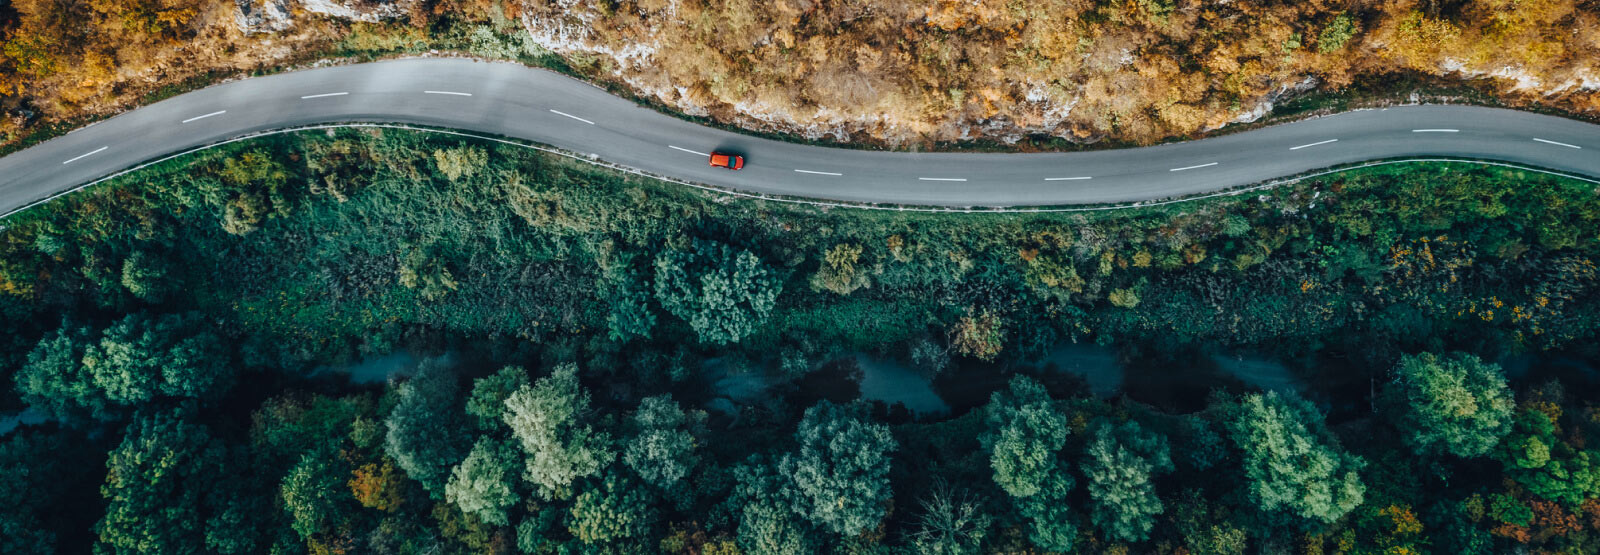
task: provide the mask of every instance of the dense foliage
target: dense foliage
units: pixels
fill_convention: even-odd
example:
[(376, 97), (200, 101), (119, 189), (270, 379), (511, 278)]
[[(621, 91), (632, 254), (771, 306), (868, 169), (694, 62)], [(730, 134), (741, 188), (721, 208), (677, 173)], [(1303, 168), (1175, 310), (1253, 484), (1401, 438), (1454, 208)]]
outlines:
[[(821, 551), (1004, 552), (1591, 552), (1600, 547), (1600, 413), (1595, 372), (1600, 201), (1592, 184), (1453, 164), (1355, 171), (1242, 198), (1097, 214), (920, 214), (815, 208), (710, 197), (511, 147), (407, 132), (365, 130), (293, 135), (232, 145), (135, 174), (10, 219), (0, 236), (0, 371), (15, 388), (0, 404), (53, 419), (0, 437), (0, 463), (17, 471), (0, 488), (0, 548), (9, 552), (524, 552), (809, 553)], [(862, 399), (867, 385), (844, 360), (857, 352), (903, 362), (926, 375), (951, 411), (919, 414)], [(1093, 399), (1076, 379), (1035, 362), (1090, 341), (1128, 362), (1122, 397)], [(1260, 392), (1219, 374), (1210, 354), (1243, 351), (1285, 362), (1304, 380), (1298, 391)], [(402, 353), (434, 354), (380, 386), (337, 376), (340, 365)], [(753, 395), (725, 392), (763, 382)]]

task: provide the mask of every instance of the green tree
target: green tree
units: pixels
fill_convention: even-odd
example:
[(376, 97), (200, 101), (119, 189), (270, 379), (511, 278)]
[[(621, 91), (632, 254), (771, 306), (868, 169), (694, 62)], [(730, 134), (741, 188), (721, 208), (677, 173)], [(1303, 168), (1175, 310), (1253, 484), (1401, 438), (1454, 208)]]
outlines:
[(1076, 483), (1060, 457), (1068, 435), (1066, 417), (1057, 409), (1042, 385), (1024, 376), (1015, 376), (1006, 390), (995, 392), (985, 408), (986, 429), (978, 438), (982, 447), (988, 453), (995, 482), (1013, 498), (1018, 513), (1029, 521), (1029, 538), (1036, 545), (1046, 550), (1068, 552), (1076, 548), (1077, 529), (1067, 500)]
[(1082, 464), (1090, 497), (1090, 520), (1112, 540), (1136, 542), (1148, 539), (1156, 518), (1163, 510), (1163, 505), (1155, 490), (1152, 480), (1155, 475), (1171, 471), (1173, 467), (1165, 438), (1144, 429), (1132, 420), (1119, 424), (1102, 421), (1096, 427)]
[(342, 478), (345, 473), (332, 462), (334, 454), (323, 452), (312, 452), (305, 454), (284, 478), (280, 487), (280, 494), (283, 507), (290, 518), (290, 527), (304, 539), (334, 527), (335, 522), (344, 521), (354, 508), (347, 506), (350, 496), (346, 495)]
[(155, 397), (161, 378), (162, 362), (154, 357), (162, 344), (170, 341), (164, 330), (153, 329), (149, 320), (138, 315), (131, 315), (104, 331), (100, 341), (85, 351), (83, 362), (89, 370), (95, 385), (101, 389), (112, 402), (123, 404), (143, 403)]
[(649, 339), (656, 322), (656, 315), (650, 306), (649, 291), (642, 289), (624, 291), (613, 298), (610, 312), (607, 316), (609, 337), (616, 341), (626, 341), (636, 338)]
[(735, 541), (744, 552), (783, 555), (796, 555), (817, 552), (819, 542), (811, 525), (792, 509), (796, 506), (794, 486), (778, 474), (773, 465), (766, 463), (761, 456), (752, 456), (733, 470), (736, 483), (729, 501), (739, 518)]
[(982, 500), (951, 488), (940, 480), (928, 495), (920, 499), (920, 511), (917, 516), (917, 526), (911, 537), (911, 546), (918, 553), (933, 555), (963, 555), (979, 553), (993, 519), (984, 511)]
[(846, 536), (854, 536), (878, 524), (885, 515), (891, 492), (889, 486), (890, 454), (898, 447), (887, 426), (866, 421), (858, 406), (847, 408), (823, 401), (805, 411), (795, 437), (800, 446), (798, 454), (785, 455), (780, 464), (780, 472), (791, 480), (798, 494), (796, 511), (826, 530)]
[(110, 402), (102, 389), (95, 385), (89, 371), (82, 363), (83, 355), (93, 342), (94, 332), (92, 328), (63, 322), (62, 326), (39, 342), (28, 355), (26, 362), (14, 377), (17, 390), (28, 405), (55, 418), (69, 420), (80, 417), (106, 418)]
[(232, 197), (223, 204), (223, 229), (230, 234), (245, 235), (259, 229), (262, 222), (269, 217), (280, 217), (288, 215), (289, 203), (282, 197), (284, 184), (288, 182), (289, 172), (286, 167), (268, 152), (260, 150), (252, 150), (226, 159), (216, 173), (222, 180), (234, 186)]
[(557, 532), (563, 519), (570, 516), (570, 511), (564, 511), (553, 505), (542, 505), (539, 510), (526, 515), (516, 526), (516, 546), (522, 553), (547, 553), (556, 551), (557, 540), (559, 536)]
[(764, 264), (756, 254), (724, 244), (696, 239), (691, 250), (668, 249), (655, 260), (655, 283), (657, 299), (668, 312), (688, 322), (703, 343), (719, 345), (737, 342), (755, 331), (768, 318), (783, 285), (776, 271)]
[(634, 254), (618, 254), (604, 269), (602, 277), (598, 282), (602, 290), (608, 292), (605, 296), (609, 298), (610, 311), (607, 315), (608, 336), (614, 341), (625, 342), (636, 338), (649, 339), (656, 323), (657, 317), (651, 305), (652, 293), (648, 280), (636, 267)]
[(1034, 495), (1017, 500), (1017, 507), (1020, 514), (1029, 521), (1028, 531), (1030, 542), (1048, 551), (1066, 553), (1076, 551), (1078, 530), (1074, 517), (1071, 513), (1068, 499), (1075, 484), (1073, 477), (1063, 468), (1047, 475), (1039, 485), (1039, 491)]
[(468, 415), (474, 418), (477, 426), (481, 431), (491, 431), (503, 424), (502, 417), (505, 411), (505, 400), (514, 392), (529, 385), (528, 375), (525, 369), (515, 366), (507, 366), (494, 374), (476, 379), (467, 400), (465, 409)]
[(572, 505), (567, 529), (575, 537), (587, 544), (599, 544), (610, 543), (632, 538), (642, 539), (655, 519), (655, 515), (642, 489), (628, 482), (615, 472), (608, 472), (603, 480), (578, 494)]
[(209, 401), (220, 397), (233, 384), (233, 374), (215, 334), (196, 330), (201, 326), (197, 315), (165, 315), (154, 317), (135, 312), (105, 329), (96, 342), (92, 329), (67, 323), (40, 342), (29, 355), (27, 362), (14, 378), (24, 401), (59, 418), (87, 417), (110, 418), (113, 405), (133, 405), (150, 401), (159, 396), (194, 398)]
[(623, 462), (647, 483), (660, 488), (670, 488), (689, 475), (698, 463), (698, 456), (695, 452), (696, 440), (693, 430), (699, 427), (703, 413), (687, 413), (668, 395), (644, 398), (631, 420), (633, 435), (623, 453)]
[(465, 432), (466, 424), (460, 416), (458, 384), (454, 372), (440, 360), (432, 359), (423, 362), (414, 376), (397, 387), (397, 402), (386, 420), (387, 428), (383, 449), (406, 474), (413, 478), (434, 496), (439, 496), (450, 471), (464, 456), (467, 450)]
[(826, 290), (843, 296), (863, 287), (870, 287), (871, 280), (866, 271), (858, 267), (863, 248), (857, 244), (839, 243), (825, 253), (820, 269), (812, 276), (810, 282), (813, 289)]
[(1055, 407), (1042, 385), (1024, 376), (1015, 376), (1006, 390), (995, 392), (985, 410), (987, 429), (978, 439), (989, 457), (995, 483), (1013, 497), (1024, 498), (1037, 494), (1051, 475), (1059, 473), (1058, 453), (1065, 444), (1068, 434), (1066, 418)]
[(564, 363), (556, 366), (551, 375), (540, 379), (534, 386), (520, 388), (505, 400), (506, 411), (503, 418), (527, 455), (524, 477), (538, 488), (540, 495), (548, 499), (568, 496), (573, 480), (597, 474), (615, 455), (609, 445), (611, 436), (594, 430), (588, 422), (589, 394), (578, 382), (576, 364)]
[(1535, 496), (1565, 505), (1574, 510), (1586, 500), (1600, 497), (1600, 453), (1590, 450), (1580, 450), (1556, 435), (1555, 423), (1547, 413), (1525, 407), (1516, 414), (1510, 433), (1491, 453), (1505, 468), (1505, 473)]
[(181, 410), (136, 418), (128, 427), (121, 444), (108, 455), (106, 480), (101, 490), (107, 502), (105, 513), (95, 528), (100, 542), (97, 550), (112, 553), (148, 553), (153, 554), (200, 553), (213, 550), (207, 544), (207, 522), (211, 512), (206, 502), (208, 493), (219, 481), (228, 479), (223, 465), (224, 449), (203, 426), (188, 421)]
[(509, 525), (507, 510), (520, 500), (514, 482), (519, 464), (518, 454), (514, 445), (489, 437), (481, 437), (464, 460), (456, 466), (445, 486), (445, 499), (457, 504), (463, 512), (475, 515), (487, 523), (502, 526)]
[(123, 263), (121, 274), (121, 284), (136, 298), (152, 303), (160, 303), (170, 290), (169, 273), (166, 260), (142, 251), (134, 251)]
[(194, 331), (200, 324), (198, 315), (164, 315), (153, 318), (139, 312), (126, 317), (105, 330), (99, 342), (85, 351), (83, 361), (94, 381), (111, 401), (123, 404), (143, 403), (161, 395), (211, 400), (221, 396), (232, 384), (233, 376), (220, 349), (220, 339), (208, 332)]
[(1359, 477), (1366, 461), (1344, 451), (1325, 425), (1322, 415), (1307, 401), (1294, 397), (1283, 397), (1274, 392), (1244, 396), (1232, 410), (1226, 423), (1230, 438), (1241, 454), (1250, 497), (1259, 509), (1270, 516), (1300, 520), (1303, 524), (1324, 525), (1340, 519), (1364, 500), (1365, 488)]
[(1340, 13), (1318, 34), (1317, 48), (1320, 53), (1330, 53), (1342, 49), (1354, 35), (1358, 32), (1358, 28), (1353, 18), (1347, 13)]
[(1485, 363), (1475, 356), (1464, 354), (1440, 357), (1430, 353), (1402, 357), (1395, 371), (1394, 385), (1388, 390), (1389, 403), (1399, 414), (1395, 422), (1417, 454), (1449, 453), (1460, 457), (1476, 457), (1488, 452), (1510, 430), (1514, 408), (1512, 396), (1498, 365)]

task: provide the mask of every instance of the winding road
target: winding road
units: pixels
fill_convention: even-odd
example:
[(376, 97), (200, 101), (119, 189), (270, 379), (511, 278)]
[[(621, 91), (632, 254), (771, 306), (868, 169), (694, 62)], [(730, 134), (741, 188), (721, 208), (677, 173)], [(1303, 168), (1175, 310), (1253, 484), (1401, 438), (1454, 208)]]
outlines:
[[(858, 202), (970, 207), (1037, 206), (1125, 202), (1175, 197), (1226, 189), (1332, 166), (1383, 158), (1433, 156), (1498, 160), (1588, 176), (1600, 176), (1600, 125), (1519, 111), (1465, 106), (1412, 106), (1350, 112), (1196, 141), (1142, 148), (1071, 153), (909, 153), (826, 148), (757, 138), (697, 125), (638, 105), (580, 81), (552, 72), (518, 65), (449, 58), (417, 58), (305, 70), (220, 84), (139, 108), (0, 159), (0, 215), (161, 156), (249, 134), (290, 127), (339, 122), (401, 123), (461, 129), (534, 141), (658, 175), (747, 192)], [(747, 154), (747, 168), (738, 172), (708, 167), (706, 152), (725, 149)]]

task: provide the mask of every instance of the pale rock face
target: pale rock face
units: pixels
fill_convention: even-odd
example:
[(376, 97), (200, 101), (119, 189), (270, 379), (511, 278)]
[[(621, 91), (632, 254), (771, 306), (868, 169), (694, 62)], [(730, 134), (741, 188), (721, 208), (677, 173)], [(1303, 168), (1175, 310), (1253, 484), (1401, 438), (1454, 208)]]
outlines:
[(308, 12), (339, 18), (371, 23), (403, 16), (411, 5), (418, 0), (299, 0), (300, 7)]
[[(1237, 115), (1230, 123), (1247, 123), (1256, 121), (1270, 113), (1274, 109), (1276, 101), (1293, 97), (1313, 89), (1319, 84), (1319, 80), (1314, 76), (1307, 76), (1298, 81), (1281, 85), (1273, 92), (1250, 108)], [(1221, 125), (1209, 127), (1207, 131), (1213, 130), (1221, 127)]]
[(293, 13), (296, 8), (306, 13), (342, 19), (372, 23), (402, 17), (417, 0), (234, 0), (238, 9), (235, 15), (236, 24), (243, 34), (270, 33), (284, 31), (294, 27)]
[(248, 35), (259, 33), (273, 33), (287, 30), (292, 28), (294, 23), (288, 5), (288, 0), (235, 0), (238, 9), (235, 15), (236, 25), (243, 34)]

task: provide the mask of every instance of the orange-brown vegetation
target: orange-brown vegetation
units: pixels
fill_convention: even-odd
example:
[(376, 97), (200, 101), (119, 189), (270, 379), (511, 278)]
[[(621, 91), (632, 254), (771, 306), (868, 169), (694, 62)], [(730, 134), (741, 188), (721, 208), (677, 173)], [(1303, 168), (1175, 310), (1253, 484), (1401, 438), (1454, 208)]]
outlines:
[(1188, 135), (1259, 117), (1274, 100), (1312, 88), (1339, 89), (1360, 78), (1402, 71), (1431, 76), (1474, 78), (1512, 103), (1537, 103), (1579, 113), (1600, 114), (1600, 0), (1309, 0), (1301, 3), (1248, 0), (773, 0), (317, 0), (349, 6), (388, 9), (389, 18), (375, 24), (354, 24), (308, 13), (306, 0), (267, 0), (287, 7), (292, 24), (276, 32), (246, 32), (237, 0), (0, 0), (0, 144), (37, 124), (114, 111), (161, 87), (211, 72), (228, 73), (273, 67), (349, 47), (359, 37), (378, 51), (461, 31), (440, 21), (520, 21), (535, 42), (563, 54), (575, 68), (601, 78), (622, 80), (640, 94), (684, 111), (756, 129), (902, 144), (983, 137), (1008, 141), (1033, 132), (1081, 141), (1108, 137), (1138, 142)]
[(234, 26), (235, 7), (233, 0), (12, 0), (10, 8), (15, 14), (0, 33), (4, 40), (0, 53), (0, 96), (13, 120), (26, 110), (53, 118), (102, 111), (132, 94), (194, 75), (209, 69), (244, 69), (289, 56), (295, 46), (315, 36), (314, 29), (249, 42)]
[(580, 0), (530, 4), (525, 22), (542, 43), (611, 72), (668, 104), (754, 127), (819, 135), (864, 135), (895, 143), (1043, 133), (1078, 139), (1106, 136), (1142, 142), (1184, 135), (1259, 116), (1268, 101), (1311, 84), (1336, 89), (1360, 77), (1407, 70), (1427, 75), (1488, 78), (1501, 96), (1590, 113), (1600, 111), (1600, 4), (1594, 0), (1309, 0), (1301, 3), (1248, 0), (920, 0), (889, 2), (866, 0), (780, 0), (757, 2), (719, 0)]
[(268, 2), (288, 7), (284, 28), (265, 30), (243, 25), (245, 18), (236, 0), (0, 0), (0, 144), (11, 142), (28, 129), (42, 124), (115, 111), (158, 89), (211, 73), (222, 75), (273, 68), (332, 52), (346, 39), (345, 49), (386, 50), (427, 37), (430, 30), (453, 31), (448, 25), (437, 25), (448, 13), (456, 23), (486, 20), (491, 9), (506, 9), (492, 0), (325, 0), (321, 3), (349, 6), (356, 14), (392, 3), (406, 9), (377, 24), (355, 23), (308, 12), (299, 0), (245, 0), (258, 11)]

